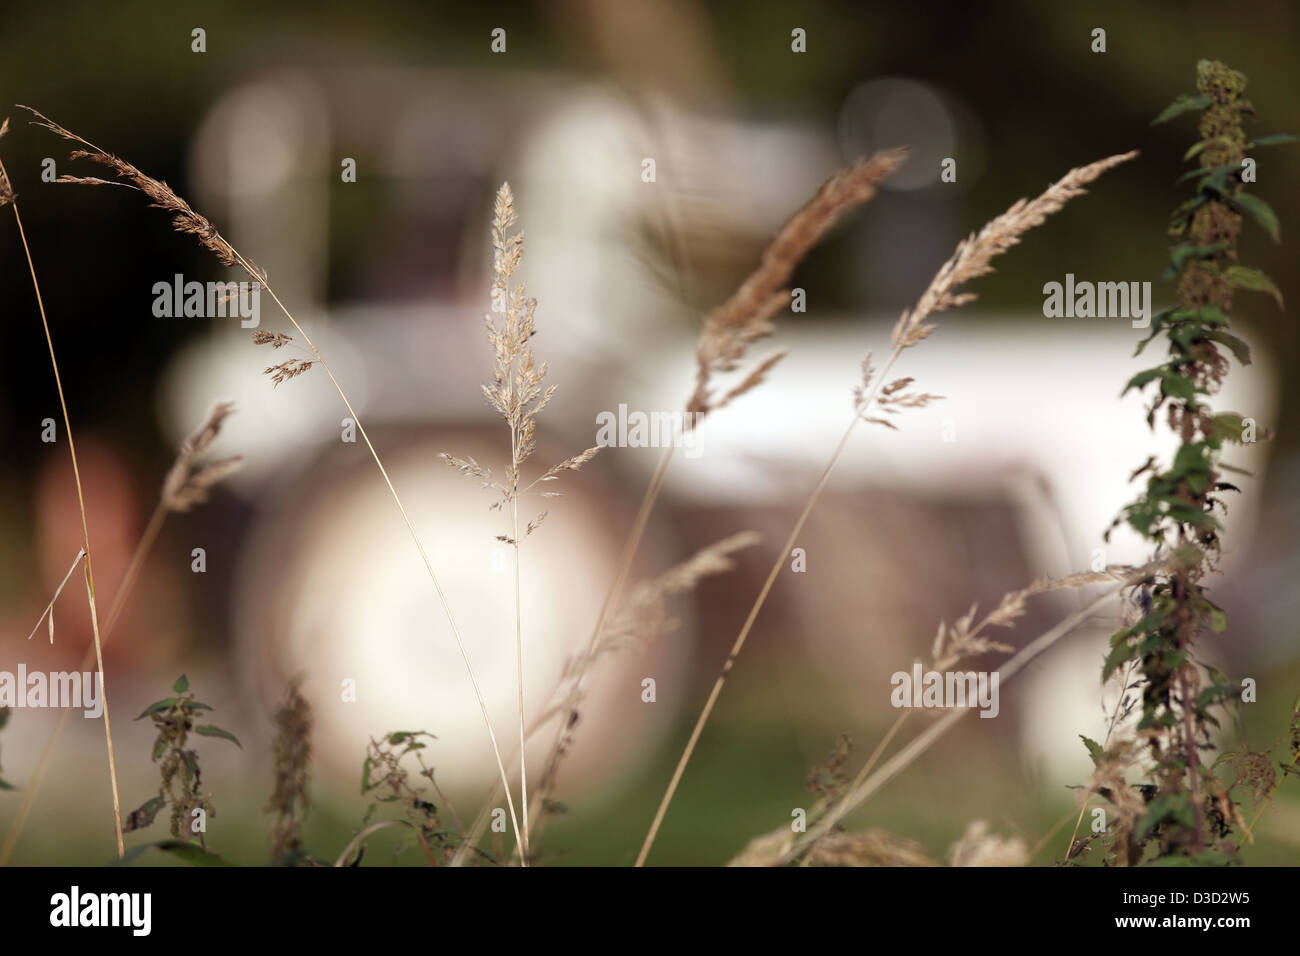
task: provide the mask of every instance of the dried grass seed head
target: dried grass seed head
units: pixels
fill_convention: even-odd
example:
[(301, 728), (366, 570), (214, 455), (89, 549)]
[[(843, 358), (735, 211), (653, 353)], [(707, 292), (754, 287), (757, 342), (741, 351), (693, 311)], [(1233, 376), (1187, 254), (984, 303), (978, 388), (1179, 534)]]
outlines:
[(221, 402), (215, 404), (202, 424), (182, 442), (177, 458), (165, 478), (161, 495), (163, 505), (173, 512), (186, 512), (195, 505), (206, 501), (211, 488), (236, 471), (242, 465), (242, 458), (238, 456), (221, 459), (196, 468), (196, 459), (207, 451), (215, 442), (220, 433), (223, 421), (234, 411), (233, 403)]
[[(516, 471), (535, 450), (535, 418), (554, 394), (554, 386), (542, 390), (546, 363), (537, 364), (529, 342), (535, 333), (536, 300), (527, 296), (525, 283), (512, 281), (523, 256), (523, 232), (511, 232), (517, 223), (512, 192), (505, 182), (496, 194), (492, 234), (493, 253), (492, 312), (485, 316), (486, 336), (495, 356), (493, 382), (482, 387), (489, 403), (509, 424), (517, 439), (512, 465)], [(504, 317), (499, 326), (494, 314)]]
[(152, 178), (127, 161), (98, 147), (82, 137), (68, 130), (33, 108), (19, 105), (35, 116), (33, 123), (76, 145), (69, 157), (74, 160), (84, 158), (105, 166), (118, 178), (118, 182), (92, 177), (60, 176), (55, 182), (88, 185), (125, 185), (143, 192), (151, 201), (150, 205), (170, 213), (175, 231), (194, 236), (225, 265), (243, 267), (255, 280), (266, 284), (265, 272), (241, 257), (221, 235), (213, 223), (195, 210), (163, 181)]
[[(512, 457), (503, 482), (494, 482), (491, 471), (470, 458), (461, 458), (444, 453), (441, 458), (464, 475), (501, 494), (491, 508), (501, 508), (528, 489), (519, 490), (522, 467), (536, 449), (536, 419), (555, 393), (555, 385), (542, 388), (548, 365), (536, 361), (530, 341), (536, 333), (535, 318), (536, 300), (527, 296), (525, 283), (514, 281), (523, 257), (523, 231), (514, 231), (518, 222), (511, 189), (507, 181), (496, 193), (491, 231), (493, 254), (493, 274), (491, 286), (491, 312), (485, 315), (485, 336), (494, 353), (493, 382), (480, 386), (486, 401), (510, 426), (512, 438)], [(600, 451), (597, 445), (556, 464), (530, 485), (557, 480), (562, 471), (577, 471)], [(525, 534), (530, 534), (545, 519), (545, 511), (528, 524)], [(498, 535), (498, 539), (514, 545), (517, 539)], [(560, 497), (561, 493), (547, 490), (542, 497)]]
[(991, 260), (1019, 243), (1023, 234), (1046, 221), (1047, 217), (1063, 208), (1068, 201), (1086, 193), (1084, 187), (1112, 168), (1137, 156), (1137, 151), (1114, 155), (1070, 171), (1034, 200), (1020, 199), (1004, 213), (989, 222), (978, 232), (961, 241), (952, 256), (940, 269), (915, 306), (901, 314), (891, 339), (896, 348), (910, 348), (928, 336), (936, 327), (923, 321), (931, 314), (964, 305), (977, 297), (972, 293), (956, 294), (953, 290), (964, 283), (992, 272)]
[(253, 341), (255, 345), (261, 345), (270, 344), (274, 350), (282, 347), (292, 341), (292, 337), (282, 333), (272, 333), (268, 331), (257, 329), (252, 332)]
[(291, 359), (264, 369), (264, 374), (270, 375), (275, 386), (305, 373), (313, 367), (314, 362), (297, 359)]
[(1135, 585), (1161, 566), (1163, 561), (1142, 566), (1112, 565), (1098, 572), (1079, 572), (1058, 578), (1039, 578), (1026, 587), (1008, 592), (1002, 598), (997, 607), (975, 624), (976, 604), (972, 604), (967, 614), (950, 626), (945, 622), (940, 622), (931, 650), (932, 669), (945, 671), (973, 658), (989, 652), (1011, 653), (1015, 649), (1009, 645), (983, 636), (983, 631), (989, 626), (1010, 627), (1027, 612), (1027, 599), (1038, 595), (1064, 589), (1076, 589), (1095, 584), (1114, 582)]
[(737, 370), (749, 344), (774, 332), (773, 317), (789, 303), (789, 292), (784, 287), (797, 265), (846, 211), (873, 198), (878, 184), (904, 161), (907, 150), (897, 149), (874, 154), (831, 176), (808, 203), (793, 215), (765, 250), (756, 270), (744, 281), (731, 298), (708, 314), (697, 345), (697, 372), (695, 388), (686, 406), (689, 412), (703, 414), (716, 410), (758, 385), (784, 353), (768, 356), (744, 377), (740, 385), (718, 397), (711, 389), (712, 375)]

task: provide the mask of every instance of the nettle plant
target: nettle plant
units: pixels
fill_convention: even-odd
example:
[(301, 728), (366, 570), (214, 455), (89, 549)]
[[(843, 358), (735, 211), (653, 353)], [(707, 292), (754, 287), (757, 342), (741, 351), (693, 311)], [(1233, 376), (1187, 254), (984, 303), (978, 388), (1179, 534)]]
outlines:
[[(214, 725), (197, 723), (202, 712), (213, 710), (210, 706), (196, 700), (186, 676), (182, 674), (173, 685), (173, 695), (150, 704), (137, 719), (150, 718), (158, 731), (151, 756), (158, 765), (161, 779), (158, 794), (130, 814), (123, 824), (124, 833), (152, 825), (160, 810), (170, 806), (170, 832), (178, 841), (188, 841), (196, 837), (205, 851), (206, 819), (216, 814), (209, 795), (203, 792), (201, 771), (196, 750), (190, 748), (191, 734), (225, 739), (243, 748), (234, 734)], [(173, 849), (172, 844), (158, 844), (161, 849)]]
[[(1146, 422), (1154, 429), (1160, 412), (1181, 443), (1167, 467), (1151, 457), (1132, 476), (1148, 475), (1144, 492), (1124, 509), (1107, 533), (1125, 522), (1152, 545), (1161, 568), (1133, 590), (1136, 621), (1113, 635), (1102, 679), (1123, 674), (1126, 709), (1140, 710), (1136, 737), (1107, 749), (1085, 738), (1098, 770), (1091, 789), (1113, 802), (1118, 822), (1111, 829), (1110, 861), (1125, 864), (1153, 862), (1227, 863), (1236, 855), (1231, 835), (1242, 819), (1231, 790), (1215, 773), (1211, 729), (1220, 726), (1216, 716), (1240, 693), (1240, 686), (1195, 656), (1197, 642), (1207, 628), (1219, 635), (1226, 629), (1226, 614), (1208, 597), (1203, 581), (1220, 558), (1224, 493), (1240, 490), (1224, 478), (1224, 472), (1242, 472), (1221, 459), (1225, 443), (1244, 444), (1256, 440), (1254, 421), (1233, 412), (1214, 412), (1209, 403), (1230, 369), (1229, 354), (1243, 365), (1251, 363), (1248, 345), (1229, 330), (1235, 292), (1240, 289), (1270, 293), (1281, 307), (1281, 294), (1266, 274), (1238, 262), (1238, 241), (1244, 218), (1250, 217), (1279, 242), (1278, 220), (1268, 205), (1245, 190), (1254, 180), (1254, 161), (1247, 155), (1254, 147), (1296, 139), (1290, 135), (1249, 138), (1242, 125), (1255, 112), (1243, 95), (1247, 77), (1221, 63), (1203, 60), (1197, 66), (1197, 94), (1180, 96), (1153, 122), (1158, 123), (1200, 109), (1199, 139), (1183, 157), (1199, 165), (1181, 179), (1193, 181), (1197, 192), (1174, 211), (1170, 227), (1170, 265), (1163, 278), (1176, 281), (1176, 304), (1154, 316), (1148, 338), (1138, 345), (1138, 354), (1158, 335), (1168, 341), (1168, 359), (1134, 376), (1125, 386), (1151, 396)], [(1135, 788), (1124, 783), (1124, 766), (1144, 764), (1151, 782)]]

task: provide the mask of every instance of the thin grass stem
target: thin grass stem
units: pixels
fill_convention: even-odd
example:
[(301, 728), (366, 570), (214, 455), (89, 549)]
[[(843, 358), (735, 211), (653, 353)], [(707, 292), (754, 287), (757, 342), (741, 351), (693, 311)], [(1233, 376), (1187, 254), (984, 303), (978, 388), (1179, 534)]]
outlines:
[[(67, 436), (78, 500), (83, 535), (84, 567), (100, 687), (113, 802), (116, 844), (119, 858), (125, 854), (116, 765), (103, 664), (100, 629), (94, 582), (92, 555), (83, 488), (67, 404), (63, 389), (49, 325), (31, 252), (16, 199), (10, 201), (28, 265), (47, 343)], [(0, 161), (0, 175), (7, 186), (10, 180), (4, 166)]]

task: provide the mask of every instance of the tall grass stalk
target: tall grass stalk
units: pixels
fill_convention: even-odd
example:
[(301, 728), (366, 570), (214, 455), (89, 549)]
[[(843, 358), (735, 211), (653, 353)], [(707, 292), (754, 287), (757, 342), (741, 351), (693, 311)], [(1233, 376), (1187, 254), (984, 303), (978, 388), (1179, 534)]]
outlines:
[[(218, 402), (198, 429), (182, 443), (179, 453), (167, 475), (157, 504), (128, 561), (126, 569), (108, 610), (102, 636), (105, 644), (111, 636), (126, 602), (133, 590), (143, 566), (169, 514), (186, 511), (205, 500), (211, 487), (230, 474), (240, 463), (240, 458), (228, 458), (199, 466), (196, 459), (209, 449), (219, 434), (222, 423), (234, 406)], [(0, 849), (0, 866), (6, 865), (12, 855), (43, 781), (55, 748), (74, 711), (63, 709), (44, 746), (26, 786), (14, 820)], [(83, 671), (94, 657), (95, 649), (93, 643), (85, 650), (79, 669)]]
[(954, 254), (940, 269), (914, 308), (902, 313), (892, 335), (893, 349), (880, 374), (870, 380), (868, 361), (864, 360), (864, 381), (856, 394), (855, 413), (814, 487), (774, 563), (728, 655), (699, 716), (658, 807), (636, 861), (637, 866), (644, 865), (687, 766), (730, 673), (788, 556), (859, 422), (863, 419), (889, 425), (884, 419), (867, 419), (866, 414), (885, 388), (886, 396), (911, 381), (907, 379), (884, 385), (891, 369), (903, 351), (925, 339), (937, 326), (924, 322), (931, 314), (965, 304), (976, 297), (972, 293), (954, 294), (955, 287), (993, 271), (989, 261), (1021, 241), (1019, 237), (1085, 191), (1083, 187), (1111, 168), (1136, 156), (1136, 152), (1113, 156), (1073, 170), (1033, 201), (1019, 200), (1008, 211), (959, 244)]
[[(503, 784), (517, 841), (520, 837), (518, 820), (507, 782), (507, 777), (494, 729), (466, 647), (441, 584), (404, 504), (360, 418), (323, 355), (268, 282), (265, 272), (253, 265), (224, 238), (210, 221), (196, 212), (166, 184), (148, 176), (132, 165), (64, 128), (30, 107), (24, 107), (36, 116), (36, 124), (80, 146), (73, 153), (73, 158), (86, 158), (108, 167), (125, 185), (143, 192), (155, 206), (171, 214), (176, 231), (192, 234), (226, 266), (239, 266), (268, 293), (326, 373), (362, 437), (396, 505), (433, 585), (441, 607), (451, 629), (482, 714)], [(58, 182), (102, 186), (110, 182), (93, 177), (59, 176)], [(308, 362), (285, 377), (292, 377), (311, 366)]]
[[(84, 493), (71, 423), (47, 316), (32, 256), (14, 192), (4, 164), (0, 160), (0, 189), (12, 209), (26, 258), (47, 344), (63, 417), (74, 476), (83, 535), (84, 568), (100, 688), (113, 803), (116, 845), (119, 857), (125, 853), (116, 765), (103, 664), (99, 619), (94, 580), (92, 555)], [(7, 118), (0, 130), (0, 135), (4, 134), (8, 124)]]
[[(710, 312), (698, 340), (696, 381), (682, 410), (700, 418), (725, 406), (761, 383), (784, 354), (778, 351), (756, 362), (733, 386), (720, 392), (713, 385), (715, 375), (736, 372), (750, 344), (773, 333), (772, 317), (789, 303), (790, 290), (783, 288), (800, 262), (845, 213), (875, 197), (879, 183), (897, 169), (906, 158), (906, 149), (886, 150), (860, 160), (827, 178), (815, 195), (784, 224), (762, 255), (759, 264), (727, 301)], [(553, 785), (576, 719), (589, 671), (611, 619), (622, 601), (630, 572), (673, 459), (673, 446), (664, 449), (640, 503), (587, 643), (568, 683), (559, 685), (552, 696), (552, 705), (526, 735), (530, 738), (552, 720), (559, 718), (541, 777)], [(486, 828), (490, 808), (502, 795), (499, 784), (473, 825), (469, 840), (452, 862), (460, 866), (468, 856), (468, 845), (478, 840)], [(550, 793), (549, 787), (534, 794), (533, 808), (540, 810)]]

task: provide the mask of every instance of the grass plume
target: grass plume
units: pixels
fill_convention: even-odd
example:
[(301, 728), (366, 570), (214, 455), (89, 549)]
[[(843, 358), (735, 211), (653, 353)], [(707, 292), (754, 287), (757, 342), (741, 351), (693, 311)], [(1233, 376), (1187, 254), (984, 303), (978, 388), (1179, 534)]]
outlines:
[(760, 360), (731, 389), (718, 392), (711, 382), (716, 374), (736, 371), (751, 343), (774, 332), (773, 317), (790, 302), (790, 290), (785, 286), (798, 264), (848, 210), (873, 198), (880, 182), (900, 166), (908, 154), (904, 148), (881, 152), (860, 160), (828, 178), (810, 201), (794, 213), (763, 252), (759, 265), (728, 300), (713, 310), (706, 319), (697, 346), (697, 369), (694, 389), (686, 404), (686, 411), (703, 414), (718, 410), (757, 385), (785, 353), (778, 352)]
[[(778, 351), (759, 360), (740, 376), (739, 383), (721, 389), (714, 383), (715, 375), (737, 371), (751, 343), (772, 333), (774, 315), (790, 301), (790, 291), (783, 287), (805, 256), (845, 214), (875, 197), (879, 184), (906, 159), (906, 150), (888, 150), (860, 160), (827, 178), (815, 195), (789, 218), (763, 252), (757, 267), (726, 302), (714, 309), (706, 319), (696, 345), (696, 374), (694, 388), (684, 404), (685, 420), (693, 425), (704, 415), (719, 410), (758, 385), (785, 354)], [(588, 668), (596, 659), (612, 617), (621, 613), (624, 592), (631, 569), (671, 463), (674, 449), (668, 446), (662, 454), (641, 501), (583, 653), (579, 656), (576, 670), (565, 679), (572, 686), (560, 692), (564, 699), (581, 699)], [(572, 738), (575, 719), (571, 712), (557, 726), (544, 773), (554, 778), (555, 766), (567, 750), (564, 742)]]
[[(485, 316), (486, 338), (494, 353), (493, 382), (481, 387), (487, 402), (509, 425), (512, 456), (503, 483), (494, 482), (490, 471), (471, 459), (459, 459), (444, 453), (441, 457), (463, 474), (500, 493), (492, 508), (510, 507), (511, 535), (497, 537), (514, 551), (514, 593), (519, 743), (520, 801), (522, 820), (521, 864), (527, 865), (530, 834), (526, 752), (526, 722), (520, 584), (521, 580), (519, 499), (539, 483), (556, 481), (564, 471), (577, 471), (600, 451), (594, 446), (557, 464), (525, 488), (520, 489), (522, 470), (536, 448), (536, 418), (553, 396), (556, 385), (543, 386), (548, 366), (535, 360), (530, 341), (535, 334), (536, 300), (527, 296), (526, 284), (514, 279), (523, 257), (523, 232), (514, 230), (517, 223), (512, 190), (505, 182), (496, 193), (492, 226), (493, 278), (491, 289), (491, 312)], [(548, 516), (544, 510), (526, 524), (523, 536), (531, 535)], [(540, 493), (542, 497), (560, 497), (560, 492), (549, 490)]]
[(163, 507), (169, 512), (184, 513), (196, 505), (207, 501), (210, 489), (241, 467), (241, 456), (233, 456), (199, 465), (196, 460), (209, 450), (219, 434), (223, 422), (234, 410), (233, 403), (220, 402), (215, 404), (204, 422), (182, 442), (178, 455), (164, 481), (161, 495)]
[[(123, 825), (119, 795), (116, 765), (103, 664), (99, 618), (93, 571), (92, 552), (89, 535), (84, 493), (71, 423), (50, 329), (31, 252), (17, 203), (17, 197), (4, 164), (0, 160), (0, 206), (9, 205), (13, 212), (27, 262), (46, 340), (65, 427), (78, 501), (83, 537), (84, 569), (103, 708), (103, 716), (112, 792), (116, 843), (119, 857), (124, 856)], [(8, 118), (0, 124), (0, 138), (8, 132)]]
[[(149, 205), (169, 213), (176, 231), (193, 236), (224, 265), (240, 267), (267, 291), (314, 357), (312, 362), (289, 361), (267, 369), (276, 385), (306, 371), (314, 364), (319, 364), (330, 380), (362, 437), (397, 507), (421, 558), (452, 632), (477, 699), (503, 783), (507, 778), (494, 730), (466, 648), (437, 575), (400, 497), (360, 417), (322, 354), (270, 285), (265, 272), (251, 263), (222, 236), (211, 221), (197, 212), (164, 182), (152, 178), (124, 160), (100, 148), (29, 107), (23, 107), (35, 116), (35, 124), (78, 146), (72, 153), (72, 159), (85, 158), (107, 167), (118, 179), (113, 181), (92, 177), (60, 176), (58, 182), (87, 185), (122, 185), (139, 190), (152, 201)], [(507, 799), (517, 834), (518, 828), (512, 799), (507, 788)]]
[[(867, 417), (886, 377), (901, 353), (926, 338), (937, 326), (926, 321), (931, 315), (973, 301), (975, 294), (955, 292), (959, 286), (992, 271), (991, 260), (1017, 244), (1025, 232), (1042, 223), (1068, 201), (1086, 192), (1084, 187), (1115, 166), (1136, 157), (1136, 151), (1110, 157), (1073, 169), (1034, 200), (1020, 199), (1005, 212), (988, 223), (979, 232), (961, 241), (952, 256), (940, 269), (914, 307), (902, 313), (892, 333), (893, 350), (880, 375), (876, 377), (868, 359), (863, 360), (863, 379), (854, 392), (854, 414), (805, 504), (783, 548), (778, 551), (776, 559), (738, 635), (694, 727), (654, 817), (636, 861), (638, 866), (644, 865), (669, 806), (713, 708), (788, 555), (827, 484), (834, 469), (858, 422)], [(887, 388), (896, 389), (904, 386), (892, 381)]]

